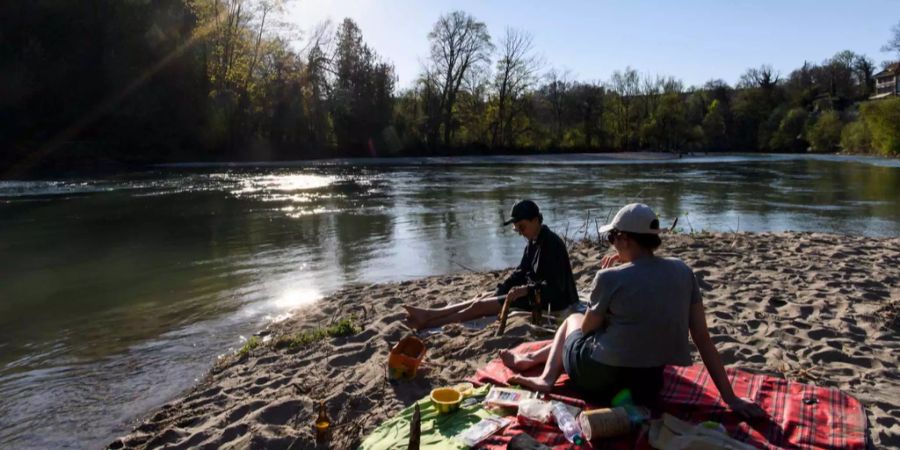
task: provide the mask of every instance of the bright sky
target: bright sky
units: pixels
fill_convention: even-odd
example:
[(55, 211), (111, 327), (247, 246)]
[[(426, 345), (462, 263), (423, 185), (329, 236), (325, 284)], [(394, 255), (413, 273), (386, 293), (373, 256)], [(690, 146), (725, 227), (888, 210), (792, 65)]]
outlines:
[(559, 0), (461, 0), (295, 0), (289, 6), (288, 20), (306, 31), (328, 18), (338, 24), (344, 17), (351, 17), (360, 26), (365, 42), (396, 66), (400, 87), (408, 87), (414, 81), (429, 53), (427, 35), (437, 18), (443, 13), (459, 9), (468, 12), (486, 24), (493, 38), (500, 38), (507, 26), (533, 33), (536, 52), (543, 56), (547, 66), (570, 71), (573, 78), (581, 80), (608, 80), (612, 72), (630, 66), (645, 74), (673, 75), (689, 85), (698, 85), (712, 78), (721, 78), (733, 85), (748, 67), (770, 64), (785, 75), (806, 61), (819, 62), (846, 48), (867, 55), (879, 63), (897, 57), (879, 50), (889, 40), (891, 27), (900, 21), (900, 0), (619, 0), (567, 1)]

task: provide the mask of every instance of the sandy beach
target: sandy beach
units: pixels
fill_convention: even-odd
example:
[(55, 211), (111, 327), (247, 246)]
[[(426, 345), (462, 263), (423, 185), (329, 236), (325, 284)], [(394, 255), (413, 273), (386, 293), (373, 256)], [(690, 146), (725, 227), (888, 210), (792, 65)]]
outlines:
[[(320, 399), (325, 401), (336, 428), (330, 446), (337, 449), (355, 448), (376, 426), (436, 387), (460, 382), (503, 350), (525, 341), (550, 338), (550, 333), (531, 324), (525, 315), (513, 318), (502, 337), (494, 337), (496, 323), (479, 330), (453, 324), (424, 339), (428, 348), (425, 364), (415, 380), (389, 384), (384, 367), (390, 347), (411, 331), (404, 325), (402, 305), (438, 306), (466, 299), (495, 285), (507, 271), (481, 273), (465, 272), (397, 283), (350, 287), (294, 313), (292, 317), (261, 331), (258, 347), (221, 359), (192, 390), (152, 412), (127, 435), (111, 443), (110, 448), (315, 448), (312, 426)], [(896, 355), (900, 354), (900, 238), (873, 238), (806, 233), (722, 234), (666, 235), (659, 255), (679, 257), (692, 266), (699, 277), (712, 336), (727, 365), (813, 384), (836, 387), (860, 399), (866, 407), (875, 448), (900, 447), (900, 376)], [(360, 331), (352, 336), (328, 338), (292, 349), (276, 344), (301, 331), (313, 329), (354, 314)], [(605, 249), (591, 242), (574, 243), (569, 251), (579, 291), (586, 292)], [(511, 265), (518, 255), (509, 255)]]

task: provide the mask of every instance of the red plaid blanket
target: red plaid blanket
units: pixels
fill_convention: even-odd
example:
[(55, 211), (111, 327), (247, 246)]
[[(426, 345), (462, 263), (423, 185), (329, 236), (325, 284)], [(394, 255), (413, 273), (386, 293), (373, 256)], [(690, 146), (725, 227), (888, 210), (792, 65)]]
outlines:
[[(770, 415), (768, 420), (748, 423), (741, 420), (726, 407), (703, 365), (686, 367), (667, 367), (659, 410), (653, 412), (655, 417), (665, 412), (694, 423), (710, 420), (722, 423), (732, 437), (760, 448), (771, 449), (864, 449), (866, 445), (866, 415), (858, 400), (836, 389), (791, 382), (770, 376), (753, 374), (733, 369), (727, 369), (734, 391), (738, 396), (752, 399)], [(526, 432), (540, 442), (557, 449), (576, 448), (567, 442), (555, 426), (523, 427), (515, 423), (483, 444), (483, 448), (502, 449), (514, 435)], [(496, 359), (477, 371), (471, 381), (479, 384), (490, 383), (505, 386), (513, 372)], [(650, 449), (646, 434), (636, 433), (616, 439), (597, 440), (581, 448)], [(568, 378), (563, 374), (550, 397), (587, 409), (603, 406), (587, 403), (567, 384)], [(513, 351), (522, 352), (541, 346), (543, 342), (521, 344)]]

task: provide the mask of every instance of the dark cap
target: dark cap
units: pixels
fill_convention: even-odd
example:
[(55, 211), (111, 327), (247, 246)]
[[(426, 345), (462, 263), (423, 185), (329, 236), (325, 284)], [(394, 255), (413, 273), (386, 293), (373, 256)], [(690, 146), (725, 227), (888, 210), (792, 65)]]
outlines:
[(540, 216), (540, 211), (536, 203), (530, 200), (521, 200), (513, 206), (510, 212), (510, 218), (503, 223), (503, 225), (508, 225), (512, 223), (524, 220), (532, 219)]

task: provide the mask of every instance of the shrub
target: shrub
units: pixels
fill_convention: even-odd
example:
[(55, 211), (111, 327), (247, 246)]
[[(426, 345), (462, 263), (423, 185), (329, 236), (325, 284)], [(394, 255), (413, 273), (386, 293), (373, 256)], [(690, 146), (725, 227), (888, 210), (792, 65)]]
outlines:
[(827, 111), (819, 116), (813, 125), (808, 128), (807, 133), (807, 139), (810, 143), (813, 151), (831, 151), (835, 149), (840, 142), (842, 125), (839, 115), (833, 111)]
[(900, 97), (868, 102), (861, 105), (860, 112), (861, 118), (865, 123), (866, 127), (871, 135), (872, 148), (882, 154), (888, 156), (900, 154)]
[(293, 349), (305, 346), (324, 339), (328, 337), (337, 337), (350, 336), (358, 333), (362, 330), (355, 324), (353, 316), (348, 318), (344, 318), (326, 327), (320, 327), (309, 330), (302, 331), (296, 334), (283, 336), (278, 339), (275, 343), (275, 348), (286, 348)]
[(244, 357), (248, 355), (251, 351), (259, 346), (261, 342), (260, 338), (257, 336), (253, 336), (248, 339), (238, 353), (240, 357)]
[(843, 150), (853, 152), (868, 152), (872, 151), (872, 137), (864, 121), (862, 120), (857, 120), (846, 125), (841, 133), (841, 146)]

